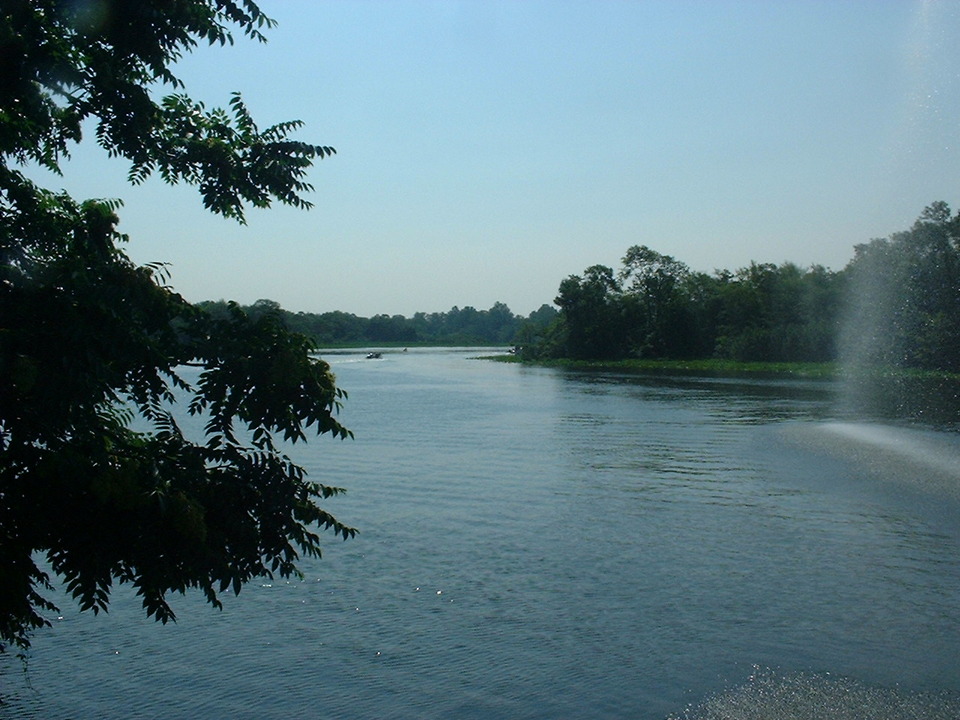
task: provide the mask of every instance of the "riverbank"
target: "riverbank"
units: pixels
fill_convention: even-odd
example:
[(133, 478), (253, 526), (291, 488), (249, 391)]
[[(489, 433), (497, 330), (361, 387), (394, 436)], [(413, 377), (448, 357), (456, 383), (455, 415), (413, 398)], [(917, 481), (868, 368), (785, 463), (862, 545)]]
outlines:
[(564, 359), (524, 360), (512, 354), (485, 355), (478, 358), (497, 362), (522, 364), (537, 367), (550, 367), (572, 371), (623, 374), (725, 378), (835, 381), (840, 403), (838, 411), (841, 415), (883, 417), (960, 431), (960, 374), (897, 368), (861, 368), (852, 370), (839, 363), (788, 363), (741, 362), (715, 359), (685, 360), (630, 359), (611, 361), (593, 361)]
[(553, 367), (586, 371), (609, 371), (647, 373), (665, 373), (710, 376), (767, 376), (828, 379), (841, 376), (840, 366), (836, 363), (744, 362), (717, 359), (685, 360), (626, 359), (620, 360), (576, 360), (570, 359), (524, 360), (514, 355), (502, 355), (486, 356), (481, 358), (498, 362), (519, 363), (545, 367)]
[(937, 371), (902, 368), (867, 368), (851, 369), (838, 362), (745, 362), (723, 359), (670, 360), (666, 359), (580, 360), (562, 358), (533, 360), (524, 359), (512, 354), (497, 354), (479, 358), (499, 362), (514, 363), (588, 371), (612, 371), (646, 373), (669, 373), (726, 377), (747, 376), (765, 376), (828, 379), (841, 378), (877, 381), (907, 380), (944, 381), (960, 382), (960, 374)]

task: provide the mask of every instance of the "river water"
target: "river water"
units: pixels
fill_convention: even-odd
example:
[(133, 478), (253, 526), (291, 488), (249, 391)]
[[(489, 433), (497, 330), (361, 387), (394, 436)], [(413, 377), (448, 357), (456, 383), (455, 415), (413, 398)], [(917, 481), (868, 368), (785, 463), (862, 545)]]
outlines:
[(956, 432), (838, 411), (838, 387), (825, 381), (743, 380), (588, 374), (475, 360), (476, 351), (386, 352), (379, 361), (348, 353), (327, 355), (349, 397), (340, 418), (357, 434), (354, 441), (317, 440), (290, 451), (318, 481), (349, 488), (327, 507), (361, 532), (348, 542), (329, 538), (321, 561), (304, 561), (305, 580), (256, 582), (215, 612), (194, 595), (173, 598), (180, 622), (166, 627), (147, 620), (127, 588), (117, 588), (109, 615), (80, 614), (65, 598), (52, 628), (37, 633), (26, 669), (13, 657), (0, 658), (0, 718), (672, 718), (960, 718), (960, 444)]

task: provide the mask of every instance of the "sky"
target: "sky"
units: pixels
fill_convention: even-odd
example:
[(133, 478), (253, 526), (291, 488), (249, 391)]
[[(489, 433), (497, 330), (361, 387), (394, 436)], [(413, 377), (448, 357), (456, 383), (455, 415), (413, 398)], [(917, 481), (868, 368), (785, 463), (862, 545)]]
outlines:
[(752, 261), (842, 268), (852, 258), (854, 245), (909, 228), (925, 206), (939, 199), (960, 207), (960, 3), (941, 0), (733, 0), (373, 1), (260, 0), (261, 9), (279, 22), (262, 45), (238, 35), (234, 47), (201, 48), (174, 67), (192, 97), (223, 108), (238, 90), (261, 128), (295, 118), (306, 123), (296, 139), (336, 147), (337, 155), (318, 162), (310, 173), (312, 210), (250, 210), (246, 227), (206, 213), (194, 187), (164, 185), (157, 177), (136, 188), (125, 183), (127, 164), (107, 157), (90, 137), (76, 149), (63, 177), (46, 181), (82, 197), (122, 197), (121, 230), (132, 237), (125, 250), (136, 262), (169, 262), (172, 286), (190, 301), (232, 299), (245, 305), (266, 297), (293, 311), (407, 315), (503, 302), (522, 316), (553, 300), (562, 279), (596, 264), (618, 267), (627, 247), (644, 244), (704, 272), (748, 266)]

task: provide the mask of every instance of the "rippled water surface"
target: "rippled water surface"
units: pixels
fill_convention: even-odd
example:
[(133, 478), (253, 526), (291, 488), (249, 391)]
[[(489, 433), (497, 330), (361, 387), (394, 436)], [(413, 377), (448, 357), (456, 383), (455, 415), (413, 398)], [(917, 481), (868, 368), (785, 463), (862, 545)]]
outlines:
[(304, 582), (271, 581), (249, 586), (217, 613), (195, 596), (174, 599), (180, 623), (164, 627), (142, 618), (137, 600), (118, 588), (108, 617), (81, 615), (65, 600), (62, 619), (36, 636), (27, 671), (12, 657), (0, 660), (0, 717), (69, 718), (662, 718), (888, 717), (946, 718), (960, 715), (960, 447), (955, 434), (835, 414), (836, 389), (823, 382), (598, 376), (473, 360), (475, 353), (410, 351), (368, 361), (350, 353), (327, 356), (350, 396), (341, 418), (356, 434), (355, 441), (318, 440), (292, 451), (316, 480), (349, 488), (328, 507), (362, 532), (353, 541), (328, 540), (323, 560), (306, 562)]

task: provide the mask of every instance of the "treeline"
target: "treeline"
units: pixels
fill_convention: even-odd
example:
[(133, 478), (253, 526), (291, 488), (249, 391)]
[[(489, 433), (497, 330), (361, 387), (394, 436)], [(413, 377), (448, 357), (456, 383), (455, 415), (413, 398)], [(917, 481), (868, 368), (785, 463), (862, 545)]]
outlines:
[(833, 361), (841, 358), (862, 363), (960, 372), (960, 213), (952, 216), (947, 203), (937, 202), (926, 208), (911, 229), (855, 247), (855, 256), (841, 272), (816, 265), (805, 269), (789, 262), (779, 265), (754, 263), (737, 271), (695, 272), (682, 262), (641, 245), (629, 248), (618, 270), (598, 264), (562, 281), (555, 302), (561, 312), (540, 338), (524, 347), (525, 356), (588, 359), (654, 358), (673, 359), (723, 358), (744, 361)]
[[(546, 304), (526, 317), (516, 315), (500, 301), (487, 310), (456, 306), (447, 312), (417, 313), (412, 317), (382, 314), (367, 318), (339, 311), (321, 313), (289, 312), (271, 299), (240, 308), (251, 317), (267, 313), (279, 315), (289, 329), (308, 335), (319, 347), (356, 344), (519, 345), (525, 358), (564, 358), (594, 360), (637, 358), (670, 359), (729, 359), (746, 362), (829, 362), (843, 359), (846, 363), (960, 372), (960, 212), (954, 215), (946, 203), (937, 201), (925, 209), (910, 229), (854, 247), (854, 258), (839, 272), (817, 265), (753, 263), (736, 271), (694, 272), (683, 262), (645, 246), (629, 247), (618, 270), (598, 264), (561, 281), (554, 307)], [(221, 300), (198, 304), (213, 314), (228, 313), (228, 303)]]
[[(546, 304), (526, 317), (513, 314), (507, 305), (497, 302), (489, 310), (478, 310), (469, 306), (463, 308), (455, 307), (446, 312), (418, 312), (411, 319), (400, 315), (379, 314), (368, 318), (341, 311), (319, 313), (293, 312), (283, 309), (275, 300), (261, 299), (250, 305), (239, 308), (253, 318), (268, 313), (280, 316), (288, 328), (308, 336), (320, 347), (356, 344), (423, 344), (461, 346), (484, 345), (512, 345), (526, 338), (540, 336), (559, 313), (556, 309)], [(198, 303), (201, 307), (215, 315), (227, 314), (230, 306), (225, 300)]]

